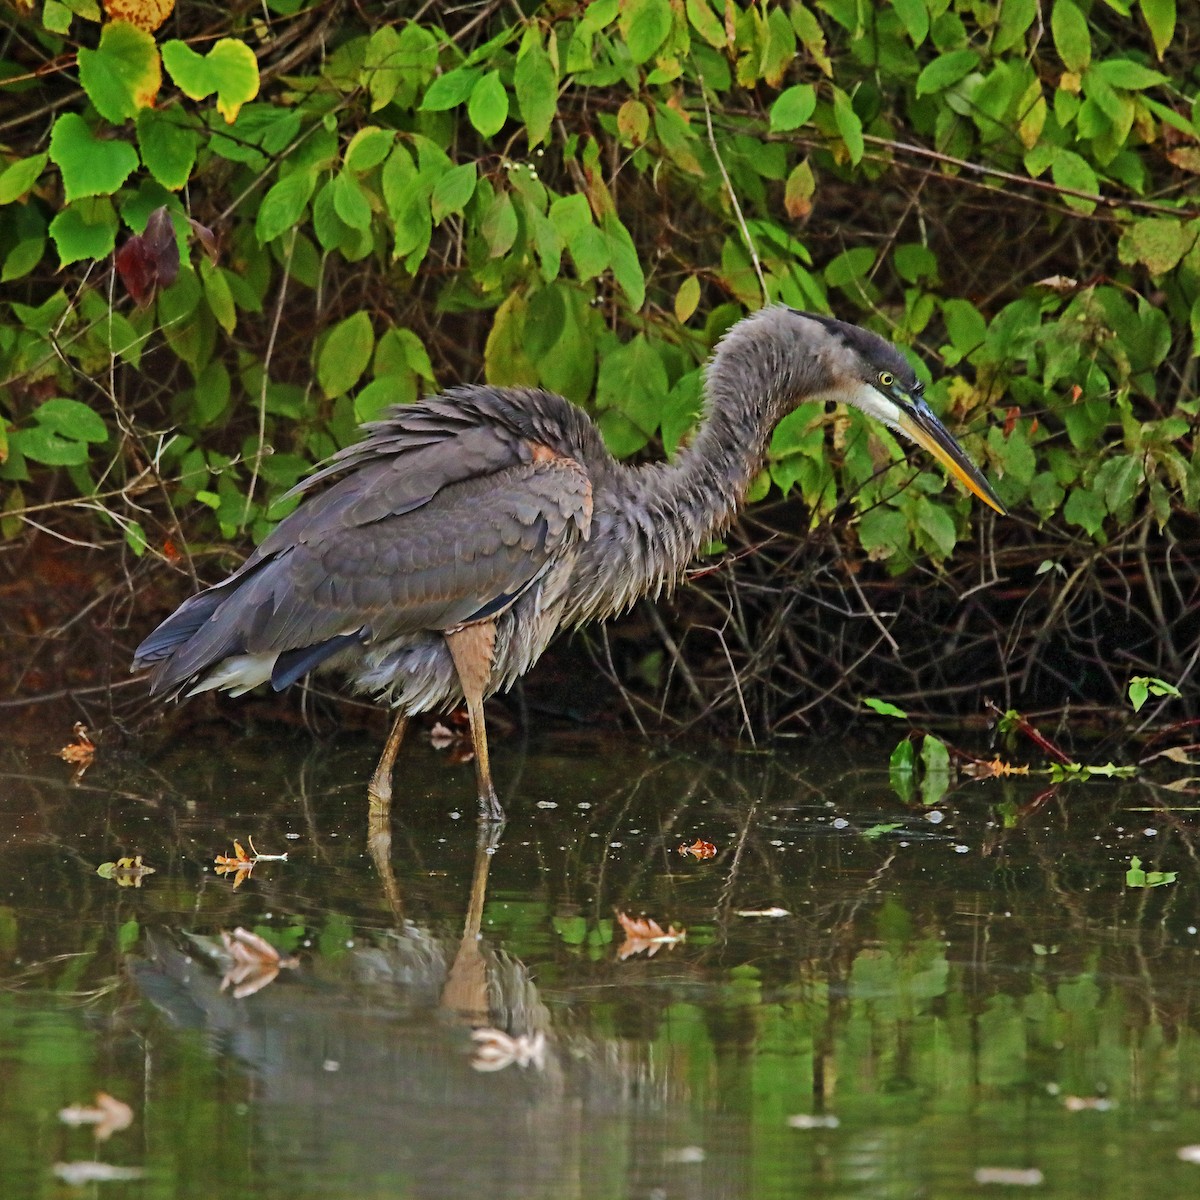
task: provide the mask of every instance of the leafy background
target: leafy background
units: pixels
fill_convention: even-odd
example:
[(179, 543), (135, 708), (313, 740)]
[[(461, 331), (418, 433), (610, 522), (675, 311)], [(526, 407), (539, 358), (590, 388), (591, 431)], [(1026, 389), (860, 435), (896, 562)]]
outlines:
[[(0, 569), (22, 643), (13, 689), (91, 683), (198, 580), (214, 581), (287, 510), (273, 501), (385, 406), (458, 381), (545, 385), (588, 407), (618, 455), (671, 453), (694, 423), (703, 361), (723, 329), (768, 298), (867, 324), (898, 342), (929, 381), (929, 396), (1014, 512), (997, 521), (859, 415), (807, 406), (779, 426), (751, 513), (668, 612), (640, 611), (597, 656), (635, 708), (687, 721), (704, 714), (757, 731), (795, 729), (856, 704), (865, 689), (938, 713), (977, 711), (981, 692), (1005, 704), (1106, 705), (1142, 673), (1188, 684), (1199, 656), (1195, 341), (1200, 325), (1199, 11), (1171, 0), (825, 0), (737, 5), (730, 0), (641, 0), (420, 6), (279, 0), (240, 13), (162, 0), (17, 0), (0, 52)], [(172, 219), (182, 266), (131, 291), (112, 256), (164, 205)], [(75, 630), (80, 641), (42, 639), (47, 623)]]

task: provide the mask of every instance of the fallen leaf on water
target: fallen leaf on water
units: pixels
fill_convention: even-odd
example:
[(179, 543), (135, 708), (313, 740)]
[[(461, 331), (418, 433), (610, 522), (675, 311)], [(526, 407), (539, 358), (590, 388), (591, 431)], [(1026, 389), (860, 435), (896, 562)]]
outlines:
[(1110, 1099), (1101, 1097), (1083, 1097), (1068, 1095), (1063, 1098), (1063, 1106), (1070, 1112), (1089, 1111), (1108, 1111), (1115, 1107), (1115, 1102)]
[(233, 997), (240, 999), (251, 995), (265, 987), (275, 979), (281, 969), (297, 967), (298, 958), (284, 957), (264, 938), (239, 926), (233, 932), (221, 931), (221, 938), (225, 949), (232, 960), (232, 964), (226, 971), (221, 983), (221, 991), (232, 988)]
[(1182, 1161), (1195, 1164), (1200, 1164), (1200, 1145), (1193, 1145), (1181, 1146), (1177, 1151), (1177, 1157)]
[(479, 1028), (472, 1031), (471, 1038), (477, 1044), (470, 1064), (475, 1070), (483, 1072), (499, 1071), (514, 1064), (523, 1069), (531, 1065), (540, 1070), (544, 1069), (546, 1040), (544, 1033), (540, 1031), (530, 1034), (511, 1035), (494, 1028)]
[(72, 782), (79, 782), (92, 763), (96, 747), (91, 738), (89, 729), (82, 722), (76, 722), (73, 731), (76, 741), (64, 747), (57, 752), (57, 756), (76, 767)]
[(129, 857), (122, 857), (113, 862), (102, 863), (97, 869), (97, 874), (103, 878), (115, 880), (121, 887), (140, 887), (144, 876), (156, 873), (156, 869), (144, 864), (141, 855)]
[(287, 861), (288, 856), (286, 852), (281, 854), (261, 854), (256, 850), (252, 838), (247, 837), (252, 853), (248, 854), (236, 838), (233, 843), (233, 856), (217, 855), (215, 859), (215, 874), (220, 875), (235, 873), (234, 890), (249, 877), (257, 863), (264, 861)]
[(69, 1163), (56, 1163), (53, 1168), (55, 1176), (69, 1185), (79, 1187), (95, 1182), (129, 1181), (141, 1179), (145, 1173), (141, 1168), (116, 1166), (96, 1161), (78, 1161)]
[(686, 939), (686, 930), (677, 930), (671, 925), (665, 932), (657, 922), (648, 917), (634, 918), (618, 911), (617, 919), (626, 935), (625, 940), (618, 950), (618, 960), (623, 960), (635, 954), (645, 953), (651, 958), (663, 944), (670, 947)]
[(780, 907), (774, 906), (768, 908), (758, 909), (750, 909), (736, 910), (735, 915), (746, 918), (780, 918), (790, 916), (790, 911)]
[(682, 856), (692, 856), (699, 860), (705, 860), (714, 857), (717, 849), (713, 843), (698, 838), (691, 844), (681, 844), (678, 848), (678, 853)]
[(105, 1141), (114, 1133), (128, 1128), (133, 1119), (133, 1111), (130, 1106), (102, 1091), (97, 1093), (94, 1106), (77, 1105), (65, 1107), (59, 1111), (58, 1116), (63, 1123), (74, 1126), (89, 1124), (94, 1126), (94, 1135), (97, 1141)]
[(1015, 765), (1004, 761), (998, 758), (988, 761), (980, 760), (966, 763), (961, 768), (962, 773), (970, 778), (981, 779), (996, 777), (1008, 777), (1016, 775), (1028, 775), (1030, 770), (1029, 765)]

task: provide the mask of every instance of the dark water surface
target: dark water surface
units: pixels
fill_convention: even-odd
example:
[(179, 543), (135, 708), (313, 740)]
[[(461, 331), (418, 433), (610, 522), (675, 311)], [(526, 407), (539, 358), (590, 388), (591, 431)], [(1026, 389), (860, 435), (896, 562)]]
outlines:
[[(548, 742), (525, 755), (499, 747), (495, 772), (511, 816), (498, 845), (477, 844), (470, 769), (419, 743), (402, 754), (391, 824), (369, 829), (365, 785), (378, 745), (358, 736), (318, 749), (307, 737), (287, 735), (179, 743), (152, 760), (97, 761), (78, 786), (43, 746), (0, 750), (0, 1197), (353, 1198), (949, 1197), (1030, 1193), (1051, 1197), (1195, 1197), (1200, 1169), (1178, 1153), (1200, 1142), (1200, 883), (1192, 812), (1150, 786), (1092, 783), (1041, 796), (1045, 779), (970, 783), (933, 809), (903, 803), (888, 784), (886, 746), (856, 743), (768, 754), (654, 752), (643, 743)], [(133, 1122), (104, 1140), (59, 1120), (60, 1108), (91, 1103), (99, 1090), (129, 1104)], [(220, 932), (253, 929), (298, 963), (278, 970), (260, 957), (227, 983)], [(287, 862), (263, 862), (237, 887), (212, 864), (246, 839)], [(681, 943), (625, 942), (617, 911), (687, 930)], [(95, 873), (101, 863), (136, 854), (157, 871), (136, 886)], [(70, 1184), (64, 1163), (141, 1171), (141, 1179)], [(1132, 856), (1171, 880), (1153, 888), (1127, 885)], [(707, 861), (678, 853), (699, 838), (716, 846)]]

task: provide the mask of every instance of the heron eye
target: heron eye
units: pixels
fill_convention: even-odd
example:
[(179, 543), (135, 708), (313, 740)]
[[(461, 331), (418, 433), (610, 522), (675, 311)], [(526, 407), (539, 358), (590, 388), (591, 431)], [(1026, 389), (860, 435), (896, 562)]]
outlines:
[(890, 372), (881, 372), (878, 377), (878, 381), (881, 386), (887, 388), (892, 386), (895, 382), (895, 378)]

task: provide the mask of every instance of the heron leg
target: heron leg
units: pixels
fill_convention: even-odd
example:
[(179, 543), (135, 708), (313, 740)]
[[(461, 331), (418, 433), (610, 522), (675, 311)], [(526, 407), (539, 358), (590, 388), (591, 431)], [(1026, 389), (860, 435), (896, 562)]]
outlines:
[(368, 787), (368, 797), (372, 804), (385, 808), (390, 804), (392, 792), (392, 775), (394, 764), (405, 734), (408, 721), (408, 713), (400, 712), (395, 719), (376, 768)]
[(467, 706), (473, 744), (481, 821), (502, 822), (505, 817), (492, 783), (483, 704), (483, 697), (490, 679), (495, 640), (495, 621), (480, 621), (446, 633), (445, 638), (457, 671)]

